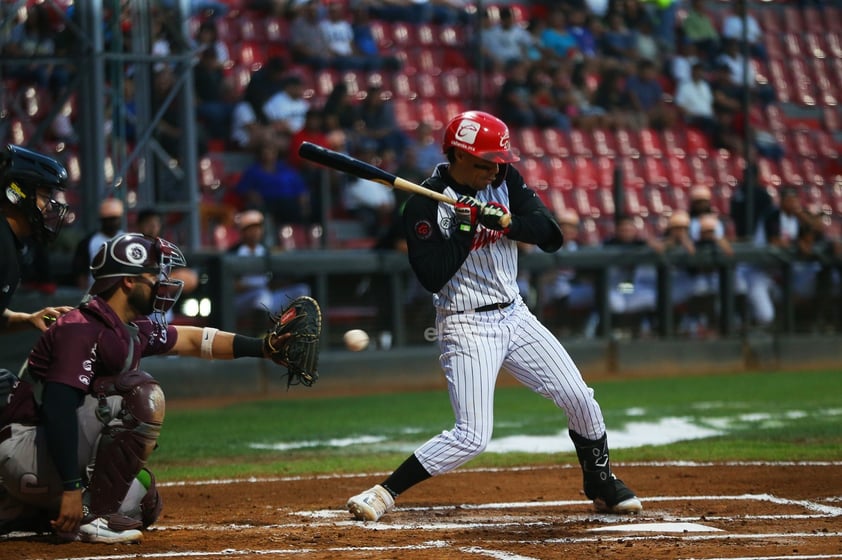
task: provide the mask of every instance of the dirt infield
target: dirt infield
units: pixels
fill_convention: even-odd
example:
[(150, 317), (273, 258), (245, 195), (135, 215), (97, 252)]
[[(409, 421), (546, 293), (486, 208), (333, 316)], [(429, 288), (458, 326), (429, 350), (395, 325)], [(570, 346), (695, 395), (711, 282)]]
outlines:
[(398, 508), (378, 523), (353, 522), (344, 508), (346, 498), (382, 479), (382, 475), (301, 477), (164, 485), (165, 511), (157, 525), (146, 532), (141, 545), (56, 544), (51, 536), (14, 535), (0, 542), (2, 559), (79, 560), (150, 557), (205, 559), (225, 557), (327, 559), (397, 558), (410, 560), (480, 558), (507, 560), (579, 558), (668, 560), (687, 559), (787, 559), (842, 558), (842, 462), (827, 463), (702, 465), (698, 464), (619, 464), (615, 472), (637, 491), (644, 502), (644, 512), (635, 516), (596, 515), (581, 493), (578, 467), (567, 466), (496, 470), (465, 469), (426, 481), (399, 498)]

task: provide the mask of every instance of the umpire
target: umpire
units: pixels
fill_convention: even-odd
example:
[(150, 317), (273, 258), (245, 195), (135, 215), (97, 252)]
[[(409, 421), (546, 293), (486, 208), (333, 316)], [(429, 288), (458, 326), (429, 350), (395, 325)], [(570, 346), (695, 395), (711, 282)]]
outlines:
[[(57, 193), (66, 187), (67, 171), (61, 164), (49, 157), (15, 145), (7, 145), (0, 153), (0, 185), (2, 192), (0, 199), (0, 212), (4, 219), (0, 221), (0, 335), (32, 328), (47, 330), (47, 322), (70, 310), (71, 307), (48, 307), (34, 313), (16, 312), (8, 308), (19, 283), (21, 275), (20, 266), (24, 240), (31, 238), (37, 243), (46, 244), (56, 238), (63, 223), (68, 206), (56, 200)], [(18, 377), (5, 369), (0, 369), (0, 410), (6, 405), (12, 386)]]

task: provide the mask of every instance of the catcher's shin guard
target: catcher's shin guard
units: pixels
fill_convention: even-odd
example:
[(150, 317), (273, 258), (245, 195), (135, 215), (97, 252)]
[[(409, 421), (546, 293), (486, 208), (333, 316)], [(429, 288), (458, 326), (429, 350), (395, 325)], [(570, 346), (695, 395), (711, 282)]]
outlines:
[(133, 481), (143, 467), (156, 445), (165, 415), (165, 403), (163, 391), (153, 377), (143, 371), (134, 371), (120, 374), (109, 389), (114, 388), (115, 393), (122, 396), (122, 408), (118, 415), (120, 423), (107, 426), (101, 434), (92, 475), (88, 489), (90, 512), (95, 515), (105, 515), (118, 511)]
[(121, 505), (118, 513), (141, 522), (143, 528), (147, 528), (157, 520), (163, 508), (163, 502), (156, 486), (156, 480), (154, 474), (144, 467), (131, 483), (130, 487)]

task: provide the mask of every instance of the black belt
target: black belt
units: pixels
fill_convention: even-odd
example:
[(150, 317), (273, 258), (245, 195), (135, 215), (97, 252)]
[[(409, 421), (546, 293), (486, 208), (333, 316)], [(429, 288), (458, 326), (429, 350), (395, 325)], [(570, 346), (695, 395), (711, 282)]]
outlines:
[(513, 304), (513, 301), (502, 303), (495, 303), (476, 308), (475, 307), (474, 312), (485, 312), (505, 309)]

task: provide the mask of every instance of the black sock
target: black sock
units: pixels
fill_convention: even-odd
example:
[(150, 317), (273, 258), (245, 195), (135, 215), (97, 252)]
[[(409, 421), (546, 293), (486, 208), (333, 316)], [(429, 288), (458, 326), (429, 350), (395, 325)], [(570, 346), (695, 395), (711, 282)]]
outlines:
[(381, 485), (386, 488), (394, 498), (411, 487), (431, 477), (431, 476), (421, 464), (414, 454), (411, 454)]

